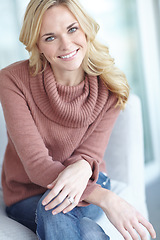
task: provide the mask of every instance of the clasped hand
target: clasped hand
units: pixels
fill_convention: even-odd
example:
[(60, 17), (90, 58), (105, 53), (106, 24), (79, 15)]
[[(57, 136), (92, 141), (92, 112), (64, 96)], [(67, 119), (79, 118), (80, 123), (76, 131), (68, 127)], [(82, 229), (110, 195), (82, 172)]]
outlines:
[(56, 180), (47, 186), (51, 190), (47, 196), (46, 196), (42, 202), (42, 203), (45, 207), (45, 210), (49, 210), (53, 209), (52, 214), (54, 215), (60, 212), (66, 213), (70, 211), (76, 206), (77, 206), (82, 195), (92, 174), (92, 171), (90, 166), (88, 162), (84, 160), (80, 160), (70, 165), (64, 170), (60, 173)]

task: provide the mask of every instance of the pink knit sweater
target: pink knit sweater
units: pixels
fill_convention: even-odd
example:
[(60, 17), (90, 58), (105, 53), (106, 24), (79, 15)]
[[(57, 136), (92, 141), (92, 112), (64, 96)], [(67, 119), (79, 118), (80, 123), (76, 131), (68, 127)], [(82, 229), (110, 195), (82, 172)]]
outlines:
[(96, 180), (97, 180), (99, 171), (105, 171), (105, 164), (103, 160), (103, 156), (114, 124), (120, 110), (114, 107), (116, 103), (117, 99), (106, 87), (102, 81), (96, 77), (86, 76), (85, 80), (76, 86), (63, 86), (56, 83), (50, 66), (48, 65), (44, 73), (34, 77), (29, 74), (29, 60), (16, 63), (0, 71), (0, 99), (3, 109), (7, 128), (8, 138), (8, 143), (5, 154), (2, 172), (2, 184), (5, 203), (8, 206), (28, 197), (45, 192), (47, 185), (57, 178), (58, 174), (65, 169), (65, 167), (81, 159), (88, 161), (92, 168), (93, 173), (83, 194), (79, 205), (85, 205), (84, 199), (89, 194), (97, 187)]

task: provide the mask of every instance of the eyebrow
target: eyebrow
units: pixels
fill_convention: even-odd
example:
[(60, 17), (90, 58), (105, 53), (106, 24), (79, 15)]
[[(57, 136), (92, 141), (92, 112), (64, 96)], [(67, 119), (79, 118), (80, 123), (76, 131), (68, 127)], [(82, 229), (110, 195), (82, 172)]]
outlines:
[(68, 29), (70, 28), (77, 23), (79, 22), (75, 22), (73, 23), (66, 28)]
[[(42, 35), (42, 37), (47, 36), (52, 36), (50, 35), (54, 36), (55, 34), (51, 32), (49, 33), (45, 33), (47, 34)], [(71, 24), (66, 28), (68, 29), (75, 25), (75, 24), (79, 22), (75, 22)]]

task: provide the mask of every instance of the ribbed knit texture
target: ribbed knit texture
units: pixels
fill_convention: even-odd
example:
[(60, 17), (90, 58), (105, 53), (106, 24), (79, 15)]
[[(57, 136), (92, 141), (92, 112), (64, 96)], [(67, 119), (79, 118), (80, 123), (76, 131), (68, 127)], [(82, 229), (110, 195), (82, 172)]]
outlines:
[(34, 77), (29, 75), (29, 68), (28, 61), (23, 61), (14, 64), (0, 71), (0, 100), (3, 108), (8, 134), (8, 143), (4, 159), (2, 174), (2, 183), (5, 202), (8, 206), (16, 202), (28, 197), (45, 192), (47, 185), (52, 182), (65, 167), (81, 159), (88, 161), (92, 168), (93, 173), (83, 194), (80, 201), (79, 206), (87, 204), (83, 201), (89, 193), (90, 194), (97, 185), (96, 183), (99, 171), (106, 171), (103, 156), (114, 124), (120, 110), (115, 107), (117, 99), (107, 88), (100, 78), (85, 75), (85, 80), (76, 86), (65, 86), (61, 85), (56, 82), (52, 71), (49, 64), (43, 74), (40, 74)]
[(85, 81), (78, 85), (73, 87), (58, 85), (55, 80), (52, 72), (49, 65), (44, 74), (39, 76), (38, 81), (39, 79), (39, 84), (37, 85), (36, 77), (31, 79), (30, 86), (31, 84), (31, 91), (34, 99), (37, 105), (42, 112), (51, 120), (64, 126), (71, 127), (75, 128), (88, 126), (90, 124), (95, 120), (102, 110), (106, 103), (106, 99), (108, 98), (108, 93), (106, 90), (106, 88), (102, 82), (98, 82), (96, 77), (92, 77), (86, 76)]

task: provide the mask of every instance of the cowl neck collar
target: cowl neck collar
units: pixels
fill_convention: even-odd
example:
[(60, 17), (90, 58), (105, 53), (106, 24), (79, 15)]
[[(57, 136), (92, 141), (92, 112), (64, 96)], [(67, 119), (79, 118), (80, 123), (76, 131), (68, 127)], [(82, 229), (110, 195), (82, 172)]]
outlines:
[(48, 118), (58, 124), (68, 127), (74, 127), (72, 128), (80, 127), (84, 127), (93, 123), (93, 122), (98, 116), (104, 107), (107, 101), (108, 97), (108, 92), (106, 87), (100, 78), (90, 76), (86, 74), (83, 82), (76, 86), (66, 86), (58, 84), (49, 65), (48, 65), (43, 73), (36, 76), (30, 78), (30, 86), (32, 95), (35, 102), (40, 111)]

